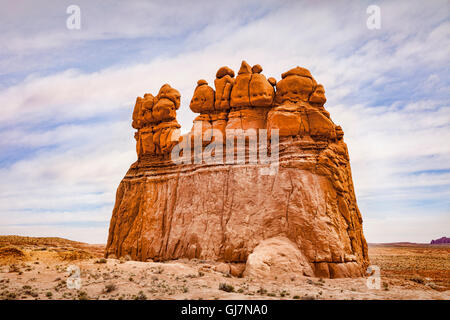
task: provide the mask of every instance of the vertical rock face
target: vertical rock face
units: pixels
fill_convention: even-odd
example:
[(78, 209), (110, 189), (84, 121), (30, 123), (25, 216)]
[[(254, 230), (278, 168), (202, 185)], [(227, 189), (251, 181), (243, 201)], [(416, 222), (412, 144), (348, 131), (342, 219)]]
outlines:
[[(298, 67), (283, 73), (280, 81), (263, 76), (261, 65), (250, 66), (244, 60), (235, 79), (233, 69), (221, 67), (216, 74), (215, 91), (205, 80), (199, 80), (190, 104), (191, 110), (199, 114), (195, 120), (192, 132), (182, 138), (178, 134), (179, 126), (175, 119), (180, 97), (179, 92), (165, 84), (155, 97), (148, 93), (136, 101), (132, 125), (136, 130), (138, 160), (131, 167), (118, 187), (105, 255), (123, 256), (128, 255), (137, 260), (151, 259), (160, 261), (182, 258), (208, 259), (245, 265), (244, 276), (267, 277), (282, 274), (328, 277), (349, 277), (362, 276), (368, 264), (367, 245), (363, 235), (361, 215), (357, 207), (348, 154), (341, 127), (334, 124), (324, 106), (326, 101), (324, 88), (316, 82), (308, 70)], [(245, 135), (256, 131), (258, 155), (261, 161), (261, 150), (277, 156), (269, 162), (249, 162), (251, 152), (250, 141), (244, 142), (243, 147), (229, 146), (229, 137)], [(174, 154), (183, 154), (187, 160), (195, 159), (195, 140), (204, 137), (208, 141), (200, 140), (200, 150), (204, 152), (210, 148), (209, 141), (215, 141), (214, 153), (220, 161), (212, 163), (205, 160), (177, 162), (172, 158)], [(224, 155), (230, 151), (233, 157), (239, 150), (244, 152), (244, 162), (229, 161)], [(181, 153), (174, 152), (183, 142), (185, 146)]]

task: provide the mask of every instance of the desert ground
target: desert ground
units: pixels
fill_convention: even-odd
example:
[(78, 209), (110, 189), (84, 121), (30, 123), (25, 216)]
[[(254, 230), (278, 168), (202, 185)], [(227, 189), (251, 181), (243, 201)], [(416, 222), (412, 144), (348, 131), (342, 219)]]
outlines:
[(303, 277), (293, 277), (288, 280), (277, 280), (271, 281), (247, 278), (239, 278), (229, 275), (223, 263), (199, 260), (178, 260), (166, 262), (141, 262), (124, 259), (103, 259), (104, 246), (81, 243), (59, 238), (38, 238), (14, 236), (0, 236), (0, 299), (36, 299), (40, 300), (59, 299), (143, 300), (148, 299), (195, 299), (199, 300), (228, 299), (296, 299), (311, 300), (332, 299), (347, 300), (370, 299), (438, 299), (450, 300), (450, 245), (433, 245), (404, 243), (390, 244), (369, 244), (370, 263), (379, 267), (381, 272), (380, 289), (375, 289), (367, 287), (367, 278), (341, 279), (326, 279)]

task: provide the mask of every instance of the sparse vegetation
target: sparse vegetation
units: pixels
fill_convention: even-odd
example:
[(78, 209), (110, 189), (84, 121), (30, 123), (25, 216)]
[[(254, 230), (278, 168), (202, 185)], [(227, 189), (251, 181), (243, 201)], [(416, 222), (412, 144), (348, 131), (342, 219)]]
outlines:
[[(381, 290), (365, 290), (364, 284), (344, 279), (334, 280), (291, 276), (279, 281), (263, 281), (253, 278), (227, 279), (221, 274), (213, 272), (214, 263), (187, 260), (162, 263), (158, 262), (143, 262), (131, 261), (123, 265), (117, 260), (105, 259), (101, 250), (91, 258), (77, 262), (81, 269), (82, 290), (69, 290), (66, 281), (68, 276), (67, 269), (71, 262), (62, 258), (57, 252), (67, 252), (75, 249), (68, 245), (63, 247), (50, 247), (46, 250), (41, 250), (43, 243), (37, 251), (31, 246), (17, 247), (24, 255), (24, 259), (0, 261), (0, 300), (11, 299), (67, 299), (136, 300), (173, 298), (178, 299), (199, 299), (199, 292), (211, 292), (209, 288), (237, 294), (240, 299), (260, 298), (283, 299), (291, 297), (295, 300), (338, 299), (389, 299), (394, 297), (401, 299), (406, 291), (410, 297), (422, 299), (447, 297), (450, 263), (448, 259), (448, 248), (426, 248), (427, 256), (423, 249), (389, 248), (374, 256), (372, 263), (380, 266), (383, 271)], [(200, 296), (204, 299), (222, 299), (227, 296), (212, 293)], [(129, 284), (121, 285), (124, 281)], [(181, 264), (179, 270), (177, 264)]]
[(104, 291), (105, 293), (109, 293), (115, 291), (117, 289), (116, 285), (111, 283), (112, 284), (107, 284), (105, 287)]
[(20, 272), (20, 268), (15, 264), (11, 264), (9, 267), (9, 272), (12, 273), (16, 272)]
[(290, 293), (284, 290), (280, 293), (280, 297), (283, 297), (291, 295), (290, 294)]
[(78, 294), (78, 299), (81, 300), (89, 300), (89, 298), (87, 292), (83, 291), (80, 291)]
[(142, 292), (144, 291), (139, 291), (138, 295), (134, 296), (134, 298), (132, 299), (137, 300), (147, 300), (147, 296)]
[(261, 289), (258, 289), (256, 293), (257, 293), (261, 295), (263, 295), (267, 294), (267, 290), (262, 287), (259, 288)]
[(220, 290), (227, 292), (232, 292), (234, 291), (234, 287), (233, 286), (226, 283), (220, 283), (219, 287), (219, 291)]

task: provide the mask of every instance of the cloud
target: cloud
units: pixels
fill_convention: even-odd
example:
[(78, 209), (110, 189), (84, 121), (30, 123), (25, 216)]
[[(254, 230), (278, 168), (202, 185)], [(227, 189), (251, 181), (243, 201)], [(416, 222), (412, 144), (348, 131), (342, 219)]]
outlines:
[[(354, 182), (369, 242), (422, 240), (433, 233), (415, 234), (425, 218), (431, 226), (449, 222), (441, 216), (449, 211), (450, 175), (449, 118), (449, 66), (447, 54), (450, 50), (448, 11), (442, 9), (446, 2), (381, 2), (382, 26), (381, 30), (367, 30), (366, 4), (345, 1), (315, 4), (308, 2), (283, 1), (275, 5), (271, 2), (249, 2), (243, 7), (238, 1), (219, 5), (209, 1), (191, 11), (191, 4), (176, 4), (170, 2), (151, 2), (115, 3), (106, 8), (98, 8), (87, 2), (80, 2), (85, 21), (80, 34), (70, 34), (59, 26), (66, 23), (65, 4), (32, 6), (29, 12), (14, 4), (4, 26), (10, 26), (0, 37), (0, 43), (7, 48), (5, 55), (0, 55), (0, 66), (6, 65), (0, 90), (0, 180), (0, 233), (16, 232), (71, 237), (78, 240), (101, 242), (84, 223), (90, 223), (105, 236), (114, 200), (115, 189), (132, 162), (136, 160), (131, 115), (136, 96), (149, 92), (156, 94), (162, 84), (168, 82), (182, 93), (182, 104), (177, 116), (184, 132), (190, 130), (194, 116), (188, 106), (197, 80), (203, 78), (212, 83), (217, 69), (224, 64), (237, 70), (243, 57), (251, 64), (260, 63), (266, 75), (280, 79), (281, 73), (297, 65), (307, 67), (327, 91), (327, 107), (335, 122), (343, 127), (350, 153)], [(382, 229), (394, 219), (405, 231), (393, 232), (384, 240)], [(23, 24), (19, 23), (27, 13), (36, 18)], [(18, 71), (27, 74), (23, 79), (17, 78)], [(36, 224), (35, 233), (28, 224)]]
[(448, 234), (448, 227), (450, 223), (450, 217), (444, 214), (432, 219), (422, 213), (420, 216), (412, 216), (407, 219), (397, 218), (398, 217), (375, 218), (365, 218), (364, 233), (367, 240), (373, 243), (406, 242), (428, 243), (433, 239), (439, 238)]

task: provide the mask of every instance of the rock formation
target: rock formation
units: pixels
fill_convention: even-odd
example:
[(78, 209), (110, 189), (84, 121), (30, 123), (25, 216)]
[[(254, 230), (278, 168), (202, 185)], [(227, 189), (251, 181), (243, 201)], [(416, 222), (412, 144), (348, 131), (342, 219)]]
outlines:
[[(227, 263), (233, 275), (257, 277), (300, 275), (337, 278), (363, 276), (368, 264), (367, 244), (363, 235), (361, 214), (358, 209), (352, 179), (349, 158), (342, 128), (334, 124), (324, 106), (326, 100), (324, 87), (317, 83), (308, 70), (298, 66), (282, 74), (280, 82), (264, 76), (260, 65), (249, 66), (244, 60), (235, 79), (234, 70), (222, 66), (217, 72), (214, 84), (215, 90), (204, 80), (198, 80), (190, 105), (192, 111), (199, 114), (194, 121), (194, 127), (188, 135), (180, 137), (175, 111), (180, 107), (180, 94), (166, 83), (155, 97), (150, 94), (136, 100), (132, 125), (136, 130), (138, 160), (133, 164), (118, 187), (105, 256), (130, 256), (134, 259), (160, 261), (183, 258), (207, 259)], [(219, 162), (210, 163), (200, 154), (200, 161), (185, 161), (198, 159), (195, 151), (197, 139), (204, 154), (214, 144), (213, 152)], [(236, 132), (249, 137), (242, 145), (230, 143), (230, 136), (234, 139)], [(233, 161), (239, 152), (244, 152), (244, 162), (231, 161), (224, 155), (230, 153)], [(257, 134), (257, 152), (251, 148), (250, 132)], [(270, 161), (262, 162), (262, 150), (271, 156)], [(176, 162), (173, 155), (183, 155), (184, 161)], [(259, 162), (250, 162), (251, 155), (257, 155)]]
[(431, 240), (430, 244), (450, 244), (450, 238), (445, 237), (441, 237), (441, 238), (435, 240)]
[(165, 84), (161, 88), (156, 98), (151, 94), (145, 94), (143, 98), (139, 97), (137, 98), (133, 113), (133, 119), (132, 126), (136, 129), (135, 138), (137, 140), (136, 149), (138, 157), (146, 156), (165, 155), (178, 143), (180, 134), (180, 126), (176, 120), (176, 111), (180, 106), (180, 95), (178, 91)]

